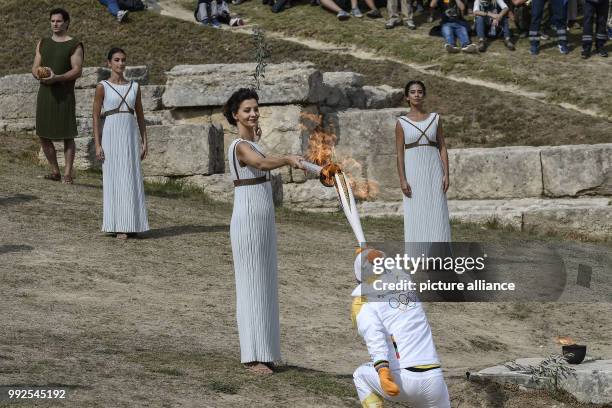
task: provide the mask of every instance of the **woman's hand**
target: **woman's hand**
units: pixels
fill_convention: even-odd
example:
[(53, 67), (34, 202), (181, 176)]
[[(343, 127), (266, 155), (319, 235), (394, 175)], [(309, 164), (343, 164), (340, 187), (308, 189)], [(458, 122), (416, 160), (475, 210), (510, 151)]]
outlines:
[(143, 160), (146, 158), (148, 151), (147, 143), (146, 141), (142, 143), (141, 150), (141, 160)]
[(408, 181), (403, 180), (402, 182), (401, 180), (400, 186), (403, 193), (407, 198), (411, 198), (412, 194), (412, 191), (410, 185), (406, 182)]
[(290, 166), (295, 169), (303, 169), (302, 160), (303, 162), (304, 158), (298, 155), (290, 155), (286, 156), (287, 161)]
[(96, 145), (95, 149), (96, 153), (96, 159), (99, 161), (104, 161), (104, 153), (102, 148), (100, 145)]
[(443, 192), (446, 193), (449, 187), (449, 179), (448, 174), (444, 174), (443, 179), (442, 186), (443, 188)]

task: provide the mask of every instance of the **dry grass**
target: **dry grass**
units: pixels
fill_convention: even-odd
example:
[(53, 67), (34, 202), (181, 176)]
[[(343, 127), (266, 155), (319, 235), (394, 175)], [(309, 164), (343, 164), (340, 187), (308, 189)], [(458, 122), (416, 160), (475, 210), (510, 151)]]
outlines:
[[(351, 270), (354, 236), (341, 215), (318, 216), (279, 210), (276, 215), (279, 232), (279, 286), (283, 351), (286, 363), (275, 376), (262, 378), (250, 375), (240, 367), (234, 313), (234, 292), (228, 227), (232, 206), (211, 202), (201, 195), (180, 190), (178, 185), (146, 198), (152, 229), (143, 239), (120, 242), (99, 232), (102, 193), (99, 173), (79, 173), (73, 187), (38, 179), (43, 170), (24, 159), (13, 158), (18, 150), (33, 151), (31, 139), (4, 134), (0, 150), (0, 229), (4, 232), (0, 238), (0, 309), (11, 311), (0, 315), (0, 384), (51, 385), (69, 387), (69, 401), (53, 406), (108, 407), (233, 406), (351, 407), (357, 405), (350, 372), (368, 356), (348, 320), (349, 294), (353, 285)], [(526, 394), (504, 387), (468, 384), (461, 373), (474, 368), (473, 349), (479, 353), (478, 367), (527, 352), (544, 338), (574, 329), (588, 341), (595, 353), (608, 353), (609, 305), (580, 303), (565, 309), (537, 303), (526, 313), (501, 309), (496, 304), (426, 304), (446, 373), (454, 406), (491, 407), (491, 401), (501, 401), (505, 407), (549, 407), (556, 402), (543, 393)], [(453, 225), (453, 235), (485, 241), (502, 240), (511, 246), (514, 240), (529, 240), (528, 235)], [(393, 240), (402, 234), (400, 219), (364, 220), (364, 227), (375, 240)], [(582, 243), (565, 243), (570, 249), (584, 251)], [(334, 242), (334, 257), (322, 242)], [(598, 316), (586, 322), (577, 316)], [(569, 400), (567, 407), (583, 406)], [(469, 334), (456, 338), (468, 326)], [(29, 401), (19, 406), (36, 406)], [(0, 402), (1, 407), (15, 404)]]

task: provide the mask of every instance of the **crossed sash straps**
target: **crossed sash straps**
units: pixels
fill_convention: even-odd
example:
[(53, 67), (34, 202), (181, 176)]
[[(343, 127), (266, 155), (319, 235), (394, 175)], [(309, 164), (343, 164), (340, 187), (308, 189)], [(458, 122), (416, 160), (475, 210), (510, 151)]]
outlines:
[[(270, 180), (269, 176), (271, 172), (267, 171), (267, 176), (262, 176), (254, 178), (244, 179), (240, 179), (237, 163), (237, 159), (236, 148), (238, 144), (245, 140), (240, 140), (234, 144), (233, 149), (233, 163), (237, 180), (234, 180), (233, 183), (235, 187), (260, 184), (266, 182)], [(265, 158), (265, 155), (257, 150), (254, 146), (247, 142), (251, 148), (253, 150), (260, 155)]]
[[(119, 113), (127, 113), (134, 114), (134, 109), (130, 107), (125, 98), (129, 95), (133, 84), (133, 81), (130, 82), (130, 85), (126, 93), (122, 96), (108, 81), (104, 81), (109, 87), (119, 95), (122, 101), (117, 108), (107, 111), (102, 114), (102, 117), (105, 118), (108, 116)], [(128, 111), (120, 111), (121, 107), (124, 103), (128, 109)]]
[[(411, 122), (402, 117), (398, 118), (409, 124), (418, 130), (421, 134), (418, 139), (414, 142), (410, 143), (404, 145), (405, 150), (416, 147), (425, 146), (432, 146), (438, 148), (439, 144), (435, 141), (432, 141), (427, 137), (426, 132), (435, 121), (438, 115), (436, 113), (433, 118), (427, 126), (424, 131), (422, 130)], [(419, 144), (420, 140), (424, 137), (429, 142), (426, 144)]]

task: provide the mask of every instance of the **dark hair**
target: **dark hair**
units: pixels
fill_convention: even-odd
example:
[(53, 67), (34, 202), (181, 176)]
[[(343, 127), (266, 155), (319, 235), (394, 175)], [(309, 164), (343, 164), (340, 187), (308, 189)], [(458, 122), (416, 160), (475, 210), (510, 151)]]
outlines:
[(419, 80), (411, 80), (406, 84), (404, 94), (406, 96), (408, 96), (410, 87), (415, 84), (420, 86), (422, 88), (424, 97), (426, 94), (426, 88), (423, 82)]
[(259, 103), (259, 97), (255, 90), (250, 88), (240, 88), (232, 94), (223, 107), (223, 113), (228, 122), (236, 127), (237, 122), (233, 116), (235, 114), (238, 112), (240, 105), (244, 100), (254, 99)]
[(49, 17), (50, 19), (53, 15), (60, 14), (62, 15), (64, 22), (69, 23), (70, 21), (70, 16), (68, 12), (65, 9), (61, 8), (55, 8), (50, 11)]
[(116, 47), (114, 47), (110, 49), (107, 55), (107, 59), (109, 62), (112, 58), (114, 54), (118, 53), (122, 53), (127, 56), (127, 54), (122, 48)]

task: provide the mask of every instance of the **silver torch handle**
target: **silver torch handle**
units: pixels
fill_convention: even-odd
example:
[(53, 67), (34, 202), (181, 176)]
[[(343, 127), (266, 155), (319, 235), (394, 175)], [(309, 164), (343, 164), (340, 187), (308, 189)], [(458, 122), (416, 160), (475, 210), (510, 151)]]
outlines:
[(309, 173), (319, 176), (321, 172), (322, 168), (322, 167), (313, 163), (305, 161), (302, 161), (302, 165), (304, 170)]

